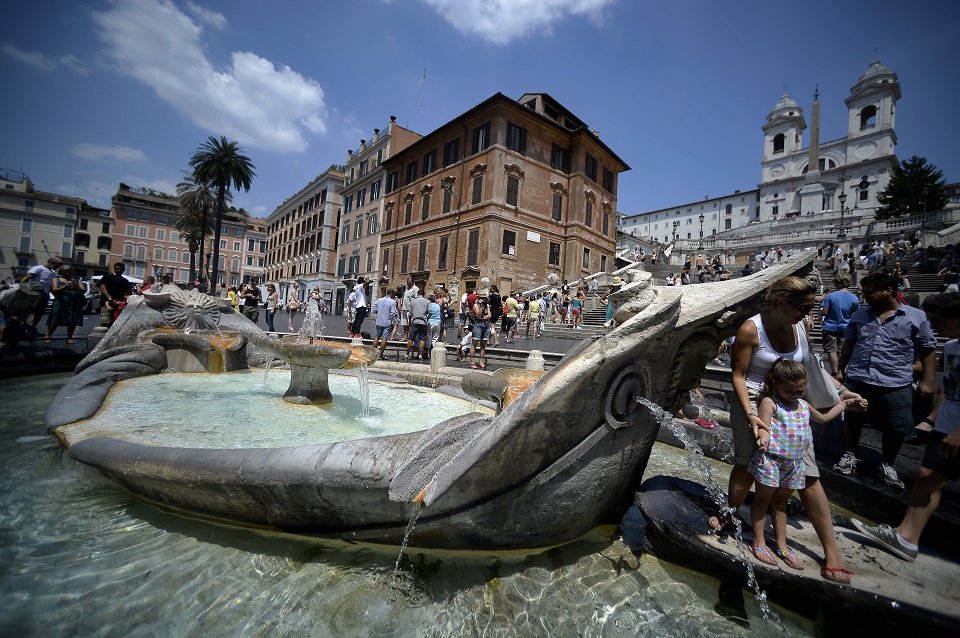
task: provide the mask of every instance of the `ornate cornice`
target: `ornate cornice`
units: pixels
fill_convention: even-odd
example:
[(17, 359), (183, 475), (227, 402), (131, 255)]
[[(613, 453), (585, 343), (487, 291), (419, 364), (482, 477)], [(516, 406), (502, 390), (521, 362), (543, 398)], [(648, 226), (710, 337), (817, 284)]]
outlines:
[(551, 182), (550, 185), (551, 190), (556, 193), (561, 195), (566, 196), (568, 192), (567, 188), (561, 183)]
[(433, 185), (429, 184), (424, 184), (420, 190), (421, 197), (422, 196), (432, 193), (433, 189), (434, 189)]
[(506, 175), (516, 177), (520, 179), (523, 179), (525, 175), (523, 170), (518, 165), (514, 164), (506, 164), (504, 167), (504, 171)]
[(413, 201), (415, 195), (413, 192), (409, 192), (405, 194), (403, 198), (405, 203), (409, 203)]
[(585, 199), (592, 202), (596, 203), (596, 194), (589, 190), (585, 190), (584, 195)]
[(487, 164), (479, 163), (473, 167), (470, 171), (470, 176), (475, 177), (479, 175), (483, 175), (487, 169)]

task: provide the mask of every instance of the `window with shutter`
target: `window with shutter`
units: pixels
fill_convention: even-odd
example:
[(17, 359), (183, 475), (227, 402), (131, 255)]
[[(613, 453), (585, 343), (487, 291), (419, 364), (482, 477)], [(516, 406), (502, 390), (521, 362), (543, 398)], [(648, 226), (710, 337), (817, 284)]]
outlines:
[[(430, 194), (424, 194), (422, 198), (422, 202), (421, 219), (423, 221), (427, 220), (429, 214), (430, 200)], [(419, 270), (423, 270), (422, 268)]]
[(506, 204), (513, 206), (518, 206), (519, 179), (511, 176), (507, 178)]
[(482, 175), (479, 175), (473, 178), (473, 181), (471, 204), (478, 204), (482, 202), (483, 179)]
[(449, 236), (441, 236), (439, 239), (438, 262), (438, 266), (437, 267), (438, 271), (445, 271), (447, 268), (447, 258), (448, 244)]
[(475, 229), (468, 232), (467, 265), (477, 266), (478, 264), (479, 230)]
[(554, 193), (553, 197), (552, 218), (557, 221), (560, 221), (562, 218), (562, 211), (563, 197), (558, 193)]

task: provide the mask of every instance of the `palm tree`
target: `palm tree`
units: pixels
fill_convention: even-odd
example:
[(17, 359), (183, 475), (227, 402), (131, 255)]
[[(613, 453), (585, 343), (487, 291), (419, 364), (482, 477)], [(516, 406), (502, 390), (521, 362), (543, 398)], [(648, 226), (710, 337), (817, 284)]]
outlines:
[(189, 163), (193, 169), (194, 179), (215, 187), (217, 192), (215, 230), (212, 265), (212, 276), (209, 282), (209, 291), (214, 294), (218, 276), (220, 238), (223, 218), (226, 208), (227, 187), (232, 183), (234, 188), (249, 191), (252, 179), (255, 175), (254, 168), (249, 158), (241, 154), (243, 149), (235, 142), (228, 142), (224, 136), (218, 140), (211, 135), (195, 152)]
[(200, 250), (200, 265), (202, 269), (206, 235), (211, 230), (208, 213), (215, 204), (215, 198), (210, 184), (197, 179), (195, 175), (183, 170), (185, 180), (177, 185), (177, 191), (183, 213), (177, 222), (176, 226), (186, 233), (185, 238), (188, 242), (191, 253), (190, 278), (191, 283), (196, 280), (195, 253)]
[(185, 212), (176, 220), (175, 227), (181, 232), (181, 236), (187, 243), (190, 254), (190, 281), (196, 281), (196, 254), (203, 241), (203, 234), (201, 231), (201, 223), (200, 218), (190, 213)]

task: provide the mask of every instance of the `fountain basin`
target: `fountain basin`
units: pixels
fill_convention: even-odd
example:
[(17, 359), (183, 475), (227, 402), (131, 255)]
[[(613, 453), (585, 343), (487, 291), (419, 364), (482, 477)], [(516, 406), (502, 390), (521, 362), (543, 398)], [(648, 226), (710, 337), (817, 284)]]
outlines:
[[(633, 399), (639, 396), (672, 413), (681, 407), (722, 339), (733, 335), (741, 322), (757, 312), (765, 289), (778, 278), (809, 268), (813, 255), (803, 254), (749, 278), (703, 286), (652, 288), (641, 280), (625, 287), (620, 294), (637, 295), (637, 311), (613, 331), (598, 340), (586, 340), (494, 417), (472, 413), (445, 419), (428, 429), (406, 434), (301, 446), (223, 450), (158, 447), (96, 435), (70, 445), (69, 454), (145, 500), (187, 512), (298, 533), (394, 544), (403, 542), (410, 514), (423, 507), (410, 546), (485, 550), (546, 548), (575, 540), (600, 524), (618, 521), (632, 502), (660, 426), (657, 416)], [(115, 325), (103, 340), (115, 347), (83, 365), (77, 381), (65, 385), (47, 416), (50, 430), (71, 422), (64, 408), (81, 389), (163, 369), (157, 352), (126, 351), (118, 341), (126, 329), (142, 331), (167, 320), (146, 308), (136, 308), (136, 326)], [(273, 352), (279, 342), (228, 310), (218, 310), (217, 321), (249, 336), (258, 347)], [(184, 301), (182, 313), (192, 320), (199, 310)], [(338, 361), (347, 362), (350, 353), (342, 352)]]

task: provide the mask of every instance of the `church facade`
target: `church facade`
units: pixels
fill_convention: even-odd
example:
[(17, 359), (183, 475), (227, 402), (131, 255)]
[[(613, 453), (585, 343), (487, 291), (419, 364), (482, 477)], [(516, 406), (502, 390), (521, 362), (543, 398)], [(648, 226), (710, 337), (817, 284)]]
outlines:
[(764, 145), (759, 200), (759, 221), (768, 221), (841, 210), (840, 194), (846, 194), (845, 207), (859, 218), (873, 218), (877, 205), (877, 197), (886, 187), (898, 162), (895, 153), (896, 138), (895, 123), (897, 102), (901, 96), (900, 85), (896, 74), (874, 59), (850, 90), (850, 94), (845, 100), (847, 108), (847, 133), (845, 137), (827, 142), (819, 142), (819, 101), (815, 98), (809, 148), (804, 148), (803, 134), (807, 127), (803, 110), (786, 92), (767, 116), (762, 128)]
[[(901, 96), (900, 85), (896, 74), (875, 58), (853, 85), (845, 101), (847, 112), (847, 135), (825, 143), (819, 140), (819, 98), (812, 105), (809, 144), (803, 139), (808, 127), (803, 108), (785, 92), (769, 113), (762, 127), (763, 143), (760, 180), (756, 190), (736, 191), (730, 195), (632, 215), (618, 214), (618, 230), (656, 242), (689, 241), (709, 244), (713, 241), (767, 234), (774, 226), (803, 217), (816, 217), (818, 222), (839, 229), (841, 225), (841, 207), (845, 209), (842, 226), (866, 224), (875, 217), (878, 194), (885, 189), (897, 164), (895, 121), (897, 103)], [(840, 194), (847, 195), (841, 206)]]

